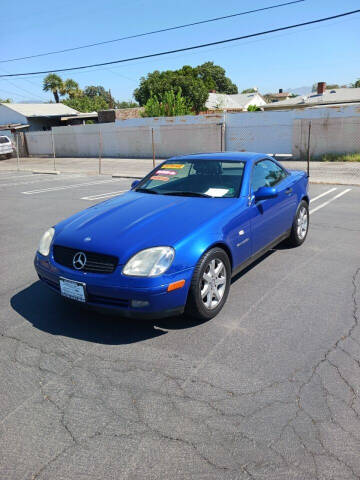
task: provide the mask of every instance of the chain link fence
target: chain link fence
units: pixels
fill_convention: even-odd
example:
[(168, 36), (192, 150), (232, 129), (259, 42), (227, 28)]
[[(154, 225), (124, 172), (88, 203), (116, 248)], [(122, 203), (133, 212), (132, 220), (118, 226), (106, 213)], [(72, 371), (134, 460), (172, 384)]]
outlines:
[(20, 133), (15, 133), (16, 155), (10, 160), (1, 161), (1, 165), (9, 165), (20, 170), (69, 172), (87, 174), (99, 174), (142, 177), (160, 161), (175, 155), (205, 152), (236, 151), (248, 151), (261, 152), (272, 155), (290, 169), (303, 170), (309, 175), (311, 181), (329, 183), (360, 184), (360, 117), (330, 118), (296, 119), (289, 123), (275, 124), (235, 125), (223, 123), (189, 124), (170, 123), (166, 125), (154, 125), (155, 118), (150, 126), (135, 126), (131, 127), (114, 124), (100, 124), (55, 128), (51, 131)]

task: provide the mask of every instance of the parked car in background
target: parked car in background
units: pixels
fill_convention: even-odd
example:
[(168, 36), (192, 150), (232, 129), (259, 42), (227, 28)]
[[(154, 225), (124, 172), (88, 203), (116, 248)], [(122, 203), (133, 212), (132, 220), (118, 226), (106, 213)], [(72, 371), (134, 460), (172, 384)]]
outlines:
[(304, 171), (289, 171), (267, 154), (227, 152), (223, 153), (201, 154), (175, 157), (162, 163), (140, 181), (133, 182), (131, 191), (77, 213), (46, 231), (41, 240), (35, 259), (35, 267), (41, 280), (62, 296), (96, 307), (116, 308), (124, 316), (159, 318), (184, 312), (199, 319), (211, 319), (221, 310), (228, 296), (232, 277), (281, 241), (287, 239), (291, 246), (299, 246), (304, 242), (308, 231), (309, 213), (308, 178)]
[(15, 149), (15, 147), (11, 139), (7, 136), (0, 135), (0, 158), (11, 158)]

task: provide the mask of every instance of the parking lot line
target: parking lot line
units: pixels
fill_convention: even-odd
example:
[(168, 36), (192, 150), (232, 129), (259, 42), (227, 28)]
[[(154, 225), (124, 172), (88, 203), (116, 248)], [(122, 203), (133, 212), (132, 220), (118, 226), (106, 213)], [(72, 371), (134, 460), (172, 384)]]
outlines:
[(42, 189), (20, 192), (23, 194), (29, 195), (49, 192), (62, 190), (74, 188), (78, 188), (88, 186), (100, 184), (111, 183), (118, 182), (118, 180), (111, 179), (109, 180), (105, 180), (89, 182), (84, 183), (67, 185), (63, 186), (55, 187), (51, 187)]
[(110, 192), (106, 193), (89, 196), (81, 197), (82, 200), (93, 200), (102, 199), (115, 196), (121, 193), (123, 193), (127, 191), (128, 190), (122, 190), (120, 191)]
[(334, 191), (338, 190), (337, 189), (335, 186), (334, 188), (332, 188), (311, 199), (310, 202), (311, 203), (333, 192)]
[(326, 206), (331, 203), (335, 200), (339, 198), (352, 190), (353, 189), (349, 188), (341, 192), (333, 197), (329, 200), (323, 203), (311, 210), (310, 211), (309, 213), (311, 214)]

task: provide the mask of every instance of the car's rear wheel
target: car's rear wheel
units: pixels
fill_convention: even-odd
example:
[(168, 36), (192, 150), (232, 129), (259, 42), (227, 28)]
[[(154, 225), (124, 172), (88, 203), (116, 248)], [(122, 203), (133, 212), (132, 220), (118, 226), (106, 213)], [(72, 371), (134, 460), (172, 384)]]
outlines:
[(296, 213), (292, 227), (291, 232), (289, 239), (290, 246), (300, 246), (305, 240), (308, 232), (309, 224), (309, 208), (308, 203), (304, 200), (302, 200), (299, 205)]
[(224, 250), (216, 247), (206, 252), (200, 259), (195, 269), (190, 288), (185, 313), (193, 317), (201, 319), (210, 319), (214, 317), (219, 313), (226, 301), (229, 292), (231, 280), (231, 266), (228, 256)]

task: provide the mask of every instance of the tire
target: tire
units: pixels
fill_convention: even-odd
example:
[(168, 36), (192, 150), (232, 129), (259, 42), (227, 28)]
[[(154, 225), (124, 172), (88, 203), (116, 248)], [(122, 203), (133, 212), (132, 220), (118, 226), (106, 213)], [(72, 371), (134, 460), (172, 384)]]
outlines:
[(302, 245), (306, 239), (309, 227), (309, 207), (306, 201), (302, 200), (298, 206), (294, 220), (288, 242), (291, 246), (296, 247)]
[(185, 309), (185, 314), (198, 319), (207, 320), (216, 316), (222, 309), (227, 299), (231, 282), (231, 267), (228, 255), (223, 249), (216, 247), (204, 253), (195, 268), (189, 291), (187, 303)]

